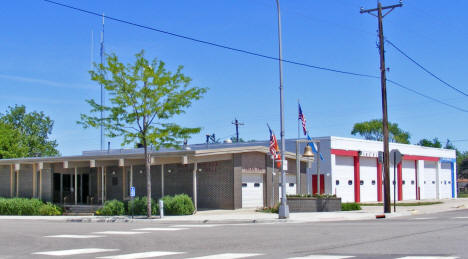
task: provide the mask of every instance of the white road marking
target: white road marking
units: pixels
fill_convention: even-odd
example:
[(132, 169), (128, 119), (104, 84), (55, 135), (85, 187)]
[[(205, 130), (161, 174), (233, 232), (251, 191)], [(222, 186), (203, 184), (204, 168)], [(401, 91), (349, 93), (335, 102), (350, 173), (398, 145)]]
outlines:
[(139, 229), (135, 229), (133, 230), (140, 231), (175, 231), (184, 230), (187, 228), (141, 228)]
[(468, 217), (455, 217), (455, 219), (468, 219)]
[(44, 237), (51, 238), (71, 238), (80, 239), (97, 238), (103, 237), (105, 236), (93, 235), (52, 235), (48, 236), (44, 236)]
[(257, 254), (239, 253), (226, 253), (222, 254), (218, 254), (206, 256), (189, 258), (190, 259), (230, 259), (245, 258), (250, 257), (264, 255), (262, 254)]
[(97, 258), (106, 259), (132, 259), (149, 258), (165, 256), (180, 254), (184, 254), (184, 252), (177, 252), (159, 251), (153, 251), (149, 252), (136, 253), (128, 254), (110, 256), (100, 257)]
[(460, 257), (446, 256), (404, 256), (406, 257), (395, 258), (398, 259), (456, 259)]
[(426, 218), (414, 218), (414, 220), (422, 220), (435, 219), (433, 218), (430, 217)]
[(177, 227), (175, 228), (179, 227), (184, 228), (184, 227), (191, 228), (199, 228), (212, 227), (221, 226), (221, 224), (217, 225), (209, 224), (194, 224), (190, 225), (191, 224), (187, 225), (174, 225), (170, 227)]
[(87, 248), (83, 249), (79, 249), (63, 250), (52, 251), (38, 252), (32, 254), (36, 254), (41, 255), (60, 256), (69, 256), (73, 255), (90, 254), (94, 253), (111, 252), (120, 250), (118, 249), (109, 249), (91, 248)]
[(101, 232), (93, 232), (93, 234), (110, 235), (131, 235), (144, 234), (149, 232), (145, 232), (127, 231), (105, 231)]
[(337, 255), (310, 255), (308, 256), (303, 257), (299, 257), (287, 258), (290, 259), (304, 259), (308, 258), (313, 259), (341, 259), (352, 258), (356, 256)]

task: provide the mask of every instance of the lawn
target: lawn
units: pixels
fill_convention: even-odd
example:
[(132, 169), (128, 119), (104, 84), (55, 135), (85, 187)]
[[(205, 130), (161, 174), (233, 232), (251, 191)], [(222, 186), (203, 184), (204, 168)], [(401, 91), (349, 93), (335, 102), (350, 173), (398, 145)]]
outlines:
[(468, 193), (458, 193), (458, 197), (461, 198), (468, 198)]

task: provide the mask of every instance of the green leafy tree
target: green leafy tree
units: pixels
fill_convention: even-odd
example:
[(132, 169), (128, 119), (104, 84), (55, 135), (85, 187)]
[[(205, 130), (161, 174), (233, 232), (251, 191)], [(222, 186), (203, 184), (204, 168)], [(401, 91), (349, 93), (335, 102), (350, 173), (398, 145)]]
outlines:
[[(87, 101), (91, 107), (90, 115), (82, 114), (79, 123), (85, 127), (99, 127), (102, 123), (107, 137), (123, 137), (123, 145), (141, 143), (144, 149), (147, 180), (147, 216), (151, 217), (151, 194), (150, 153), (147, 148), (151, 145), (156, 151), (163, 147), (170, 147), (179, 148), (183, 140), (188, 138), (193, 134), (200, 132), (201, 128), (188, 128), (180, 126), (169, 121), (174, 116), (184, 113), (186, 108), (190, 107), (193, 101), (199, 99), (207, 92), (207, 88), (190, 87), (191, 79), (182, 73), (182, 65), (174, 73), (166, 70), (165, 63), (156, 59), (150, 62), (144, 56), (144, 52), (142, 51), (136, 55), (135, 63), (123, 64), (115, 54), (108, 56), (104, 64), (96, 65), (94, 70), (90, 71), (91, 79), (103, 85), (109, 97), (110, 105), (101, 105), (92, 99)], [(106, 115), (101, 119), (98, 115), (102, 111)]]
[(8, 128), (10, 129), (9, 133), (12, 138), (17, 139), (11, 148), (16, 151), (10, 152), (10, 155), (14, 155), (14, 157), (22, 157), (27, 156), (31, 157), (42, 156), (56, 156), (60, 154), (56, 148), (58, 145), (56, 140), (50, 140), (49, 136), (52, 132), (54, 122), (42, 112), (37, 112), (35, 111), (27, 113), (25, 105), (16, 105), (13, 107), (9, 107), (6, 113), (0, 115), (0, 123), (4, 124), (3, 130), (8, 132)]
[(28, 149), (23, 143), (21, 134), (19, 130), (8, 124), (2, 123), (0, 121), (0, 159), (26, 157), (28, 153), (27, 154)]
[[(359, 135), (363, 137), (368, 140), (372, 140), (383, 141), (383, 129), (382, 120), (375, 119), (373, 120), (367, 121), (354, 124), (351, 134), (354, 135)], [(389, 122), (388, 126), (389, 130), (389, 141), (398, 143), (409, 144), (410, 134), (407, 132), (399, 128), (398, 124)]]
[(432, 141), (424, 138), (425, 139), (421, 139), (417, 144), (418, 145), (427, 147), (442, 148), (442, 145), (438, 138), (434, 138)]

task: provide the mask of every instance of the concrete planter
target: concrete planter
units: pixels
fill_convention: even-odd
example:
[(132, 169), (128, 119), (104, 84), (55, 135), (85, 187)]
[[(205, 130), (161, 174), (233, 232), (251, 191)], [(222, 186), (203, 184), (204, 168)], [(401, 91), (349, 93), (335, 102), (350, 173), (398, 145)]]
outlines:
[(288, 197), (288, 203), (290, 212), (322, 212), (337, 211), (341, 211), (341, 198), (326, 198), (304, 197)]

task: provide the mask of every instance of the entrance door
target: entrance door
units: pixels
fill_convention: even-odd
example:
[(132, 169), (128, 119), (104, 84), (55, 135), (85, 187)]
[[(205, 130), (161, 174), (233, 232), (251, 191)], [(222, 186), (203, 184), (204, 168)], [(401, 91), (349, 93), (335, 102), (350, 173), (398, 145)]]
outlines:
[[(317, 175), (312, 175), (312, 193), (315, 194), (317, 193)], [(323, 194), (324, 192), (324, 176), (322, 173), (320, 176), (320, 194)]]

